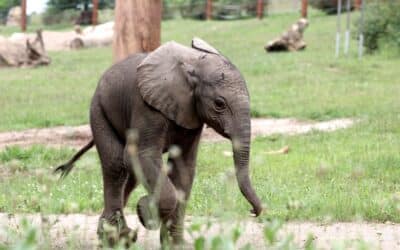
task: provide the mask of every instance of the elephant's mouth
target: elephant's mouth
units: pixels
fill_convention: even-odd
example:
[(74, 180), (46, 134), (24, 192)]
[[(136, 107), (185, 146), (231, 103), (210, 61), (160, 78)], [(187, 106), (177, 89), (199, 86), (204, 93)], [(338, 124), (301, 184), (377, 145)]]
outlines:
[(206, 126), (207, 129), (210, 128), (212, 129), (220, 135), (227, 139), (232, 140), (232, 137), (230, 132), (220, 124), (207, 123)]

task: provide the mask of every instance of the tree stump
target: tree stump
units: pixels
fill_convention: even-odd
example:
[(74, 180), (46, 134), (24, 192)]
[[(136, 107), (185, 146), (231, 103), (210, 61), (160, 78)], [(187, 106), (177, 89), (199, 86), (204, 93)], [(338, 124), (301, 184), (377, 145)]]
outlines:
[(297, 51), (302, 50), (306, 48), (306, 44), (303, 38), (303, 34), (309, 23), (306, 18), (302, 18), (294, 24), (285, 32), (279, 37), (267, 43), (268, 44), (264, 47), (267, 52), (286, 51)]
[(44, 43), (42, 37), (41, 31), (37, 31), (36, 39), (31, 43), (28, 38), (25, 43), (14, 42), (8, 39), (4, 38), (0, 38), (0, 67), (33, 67), (41, 65), (48, 65), (51, 61), (47, 54), (45, 50)]

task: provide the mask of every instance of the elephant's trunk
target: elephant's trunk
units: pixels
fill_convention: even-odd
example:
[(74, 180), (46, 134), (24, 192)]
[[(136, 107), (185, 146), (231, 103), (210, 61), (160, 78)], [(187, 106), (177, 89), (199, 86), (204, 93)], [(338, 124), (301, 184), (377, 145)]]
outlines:
[(253, 209), (252, 212), (257, 216), (261, 213), (262, 209), (261, 201), (256, 194), (251, 184), (249, 176), (249, 157), (250, 147), (251, 133), (250, 114), (239, 116), (239, 121), (236, 121), (238, 125), (234, 130), (232, 138), (234, 162), (238, 184), (241, 192), (248, 201), (252, 205)]

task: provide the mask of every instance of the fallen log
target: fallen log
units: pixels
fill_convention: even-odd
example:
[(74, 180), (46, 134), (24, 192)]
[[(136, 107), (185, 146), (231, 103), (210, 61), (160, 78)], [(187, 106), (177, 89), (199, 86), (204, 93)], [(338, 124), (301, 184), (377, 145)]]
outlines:
[(302, 50), (306, 48), (306, 44), (303, 38), (303, 34), (309, 23), (306, 19), (302, 18), (294, 24), (285, 32), (279, 37), (267, 43), (268, 44), (264, 47), (267, 52), (286, 51), (297, 51)]
[(75, 27), (76, 35), (69, 43), (69, 47), (72, 49), (88, 48), (95, 47), (102, 47), (111, 46), (113, 41), (114, 31), (114, 22), (109, 22), (95, 26), (86, 27), (82, 32), (79, 27)]
[(96, 33), (89, 33), (85, 35), (78, 35), (69, 42), (69, 48), (72, 49), (90, 48), (95, 47), (104, 47), (111, 46), (113, 39), (113, 31), (106, 31), (108, 32)]
[[(114, 22), (108, 22), (95, 26), (91, 26), (86, 28), (82, 30), (79, 25), (75, 26), (74, 30), (68, 31), (43, 31), (41, 34), (43, 40), (46, 45), (46, 49), (49, 51), (56, 51), (71, 50), (85, 48), (98, 47), (102, 47), (111, 46), (113, 39), (114, 32), (113, 28), (114, 26)], [(25, 33), (13, 33), (7, 40), (20, 44), (24, 45), (27, 39), (31, 40), (35, 39), (35, 34)]]

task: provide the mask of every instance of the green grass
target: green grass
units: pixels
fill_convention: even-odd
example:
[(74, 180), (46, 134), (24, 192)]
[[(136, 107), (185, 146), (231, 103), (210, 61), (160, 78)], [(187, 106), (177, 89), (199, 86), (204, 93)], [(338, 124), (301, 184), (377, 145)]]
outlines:
[[(44, 26), (42, 24), (38, 23), (33, 23), (35, 24), (28, 24), (27, 28), (27, 32), (32, 33), (33, 33), (40, 29), (53, 30), (59, 31), (62, 30), (70, 30), (71, 28), (71, 24), (67, 23), (63, 24), (56, 24)], [(17, 33), (22, 32), (20, 27), (16, 26), (11, 26), (0, 25), (0, 35), (3, 36), (9, 36), (13, 34), (13, 33)]]
[[(292, 117), (303, 119), (323, 120), (341, 117), (354, 117), (361, 120), (354, 128), (330, 133), (314, 133), (298, 136), (274, 136), (256, 139), (252, 145), (251, 170), (255, 188), (268, 209), (264, 217), (276, 217), (284, 219), (315, 220), (350, 220), (362, 218), (371, 221), (391, 221), (400, 222), (400, 83), (398, 79), (399, 59), (384, 53), (366, 56), (361, 60), (357, 59), (355, 41), (351, 43), (352, 52), (348, 58), (334, 59), (334, 41), (335, 19), (312, 11), (310, 28), (306, 31), (307, 51), (296, 53), (267, 54), (262, 50), (265, 42), (279, 34), (296, 19), (296, 15), (278, 15), (269, 17), (262, 21), (250, 20), (219, 22), (200, 22), (188, 20), (167, 21), (163, 23), (163, 41), (174, 40), (188, 45), (192, 36), (199, 36), (210, 42), (236, 64), (246, 78), (251, 95), (253, 116)], [(98, 78), (111, 63), (111, 50), (107, 48), (70, 52), (51, 53), (53, 61), (51, 67), (35, 69), (0, 69), (0, 130), (22, 129), (36, 127), (83, 124), (88, 122), (88, 106)], [(71, 175), (61, 183), (50, 173), (53, 167), (67, 160), (75, 151), (68, 149), (53, 149), (37, 146), (28, 149), (10, 148), (0, 153), (0, 212), (33, 212), (56, 213), (74, 212), (99, 213), (102, 208), (102, 184), (98, 156), (93, 152), (83, 157)], [(231, 149), (228, 143), (203, 143), (200, 149), (197, 174), (189, 206), (189, 215), (217, 215), (222, 211), (236, 211), (246, 216), (249, 207), (236, 186), (236, 182), (225, 173), (233, 171), (232, 158), (223, 156), (223, 151)], [(266, 155), (266, 151), (277, 149), (289, 144), (291, 151), (286, 155)], [(144, 192), (140, 187), (132, 197), (127, 208), (134, 210), (136, 202)]]
[[(400, 117), (396, 116), (392, 123), (381, 121), (364, 122), (353, 128), (332, 133), (313, 133), (308, 135), (291, 137), (277, 136), (258, 138), (252, 143), (251, 172), (255, 188), (268, 209), (264, 217), (276, 217), (282, 219), (311, 220), (353, 220), (361, 218), (371, 221), (389, 221), (400, 222), (400, 202), (395, 198), (399, 195), (400, 157), (398, 153), (400, 148), (399, 127)], [(76, 212), (99, 213), (102, 208), (102, 188), (99, 162), (96, 154), (92, 152), (83, 158), (68, 178), (60, 182), (50, 173), (53, 167), (65, 161), (72, 155), (73, 151), (65, 149), (57, 150), (38, 146), (28, 149), (10, 148), (0, 153), (0, 164), (8, 170), (0, 175), (0, 212), (33, 212), (56, 213)], [(218, 215), (223, 211), (237, 212), (246, 216), (249, 206), (238, 190), (235, 180), (232, 176), (233, 169), (232, 159), (223, 155), (223, 151), (230, 151), (230, 143), (204, 143), (201, 147), (198, 161), (197, 174), (189, 206), (189, 215)], [(266, 155), (267, 151), (279, 148), (285, 145), (290, 145), (290, 153), (286, 155)], [(133, 211), (138, 198), (144, 194), (143, 188), (139, 188), (130, 199), (128, 210)]]
[[(163, 23), (163, 41), (175, 40), (188, 45), (193, 36), (199, 36), (210, 42), (237, 65), (247, 81), (251, 96), (253, 116), (284, 117), (290, 116), (305, 119), (323, 120), (340, 117), (362, 117), (385, 113), (399, 108), (398, 95), (400, 88), (398, 77), (398, 58), (380, 55), (366, 56), (361, 60), (357, 60), (355, 40), (351, 42), (352, 50), (349, 58), (334, 59), (334, 40), (335, 18), (312, 12), (310, 28), (306, 31), (305, 38), (309, 46), (306, 51), (297, 53), (288, 53), (266, 54), (263, 49), (265, 43), (280, 33), (296, 20), (297, 15), (277, 15), (266, 18), (262, 21), (252, 19), (248, 20), (219, 22), (215, 21), (205, 22), (189, 20), (172, 20)], [(38, 69), (0, 69), (0, 118), (0, 131), (59, 125), (75, 125), (88, 123), (88, 107), (98, 80), (105, 69), (111, 65), (111, 48), (86, 50), (77, 52), (64, 52), (50, 53), (53, 60), (51, 66)]]

